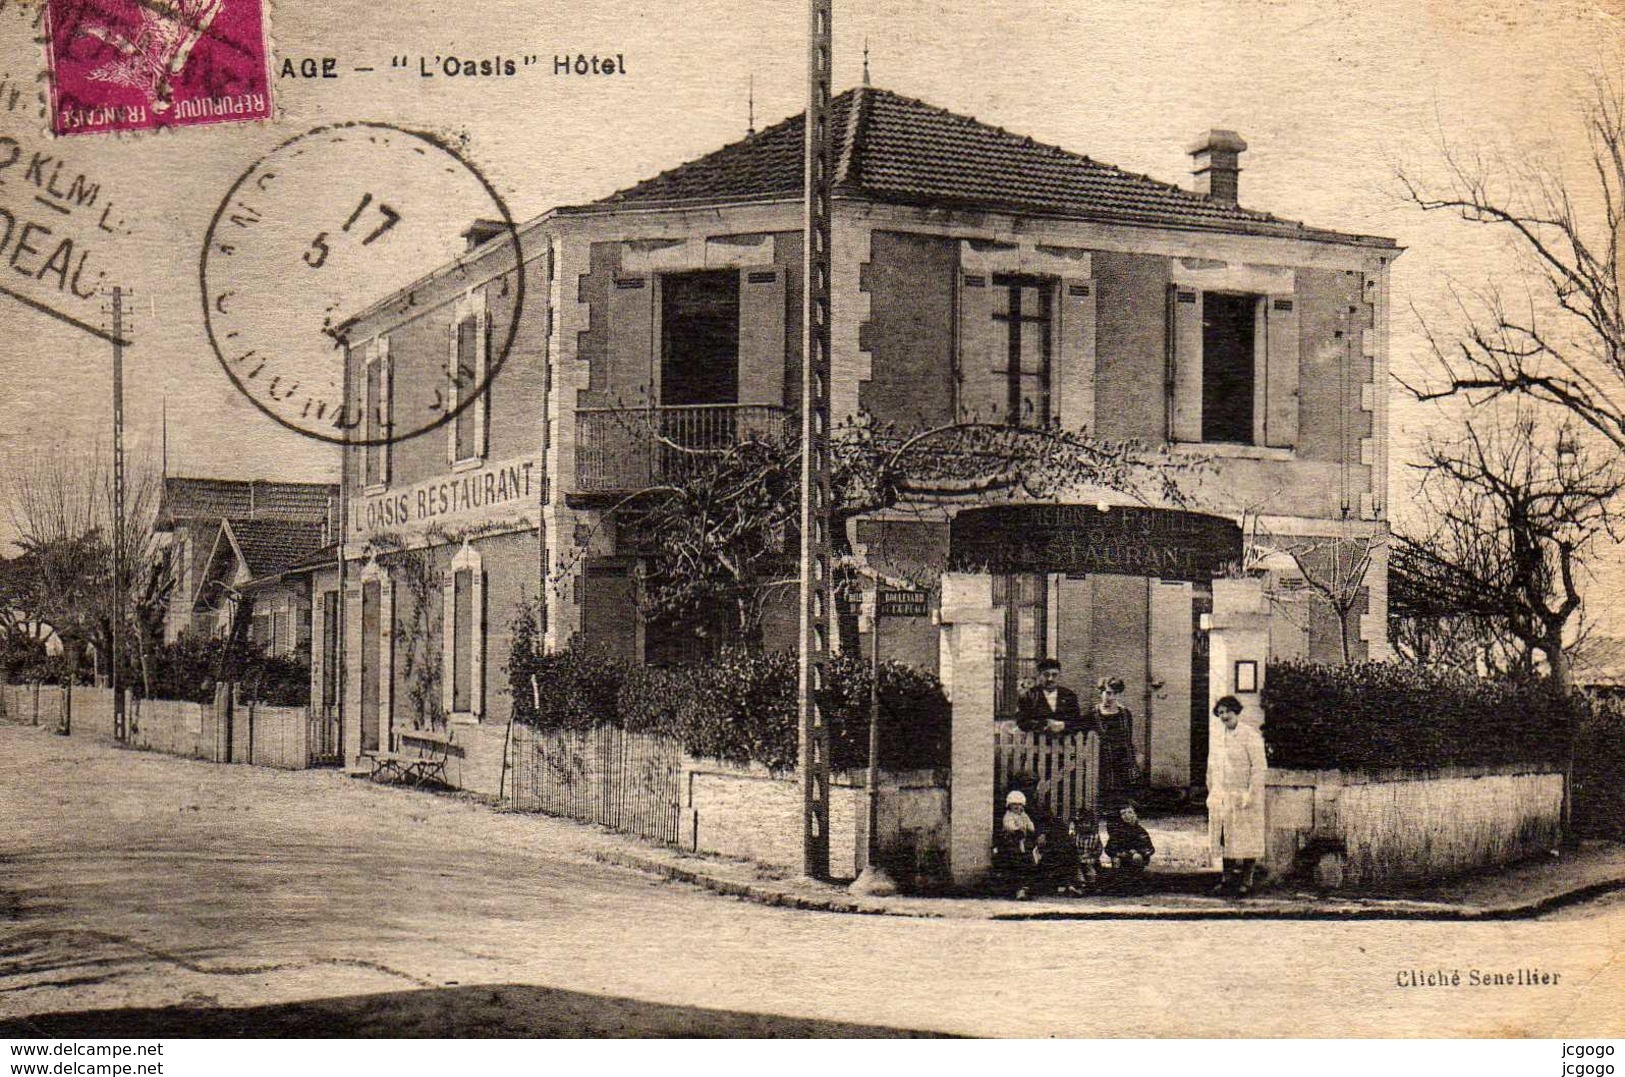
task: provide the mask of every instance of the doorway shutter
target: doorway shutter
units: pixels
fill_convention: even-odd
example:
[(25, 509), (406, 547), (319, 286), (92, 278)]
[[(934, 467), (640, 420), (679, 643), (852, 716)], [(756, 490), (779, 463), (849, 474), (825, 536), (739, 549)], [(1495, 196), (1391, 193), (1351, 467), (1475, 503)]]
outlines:
[(1094, 282), (1086, 279), (1064, 279), (1061, 283), (1058, 359), (1055, 375), (1053, 418), (1069, 431), (1087, 428), (1092, 434), (1095, 429), (1096, 359), (1096, 302)]
[(1202, 439), (1203, 370), (1202, 365), (1202, 295), (1199, 290), (1171, 284), (1168, 291), (1170, 347), (1171, 441), (1199, 443)]
[(1298, 439), (1299, 413), (1299, 317), (1294, 296), (1275, 296), (1268, 299), (1266, 319), (1266, 348), (1265, 445), (1292, 448)]
[(655, 403), (650, 397), (650, 373), (653, 368), (653, 279), (647, 274), (616, 275), (609, 300), (609, 338), (608, 371), (603, 386), (612, 404), (640, 407)]
[(740, 270), (739, 313), (738, 403), (784, 406), (785, 360), (786, 285), (784, 271), (777, 267), (759, 267)]
[(1006, 420), (1007, 390), (1001, 374), (1008, 364), (1008, 337), (995, 331), (1006, 323), (995, 323), (992, 316), (993, 299), (990, 275), (986, 273), (962, 273), (960, 283), (959, 322), (959, 391), (957, 412), (959, 421), (1002, 422)]

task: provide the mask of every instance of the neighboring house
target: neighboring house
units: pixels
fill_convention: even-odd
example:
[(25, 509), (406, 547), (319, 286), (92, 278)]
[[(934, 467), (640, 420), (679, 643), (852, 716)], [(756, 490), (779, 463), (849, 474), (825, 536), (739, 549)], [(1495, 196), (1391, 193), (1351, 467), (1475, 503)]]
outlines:
[(1574, 685), (1598, 694), (1613, 697), (1625, 696), (1625, 639), (1603, 636), (1593, 636), (1580, 644), (1571, 660), (1571, 680)]
[(175, 578), (164, 626), (164, 639), (171, 642), (183, 631), (213, 632), (218, 622), (218, 596), (202, 593), (202, 577), (220, 534), (222, 521), (276, 521), (324, 526), (336, 538), (339, 486), (332, 484), (170, 477), (165, 479), (155, 529), (168, 537), (168, 547)]
[[(1323, 558), (1386, 533), (1388, 286), (1394, 241), (1309, 227), (1238, 205), (1240, 138), (1214, 130), (1192, 148), (1196, 190), (1165, 184), (882, 90), (860, 87), (834, 100), (833, 409), (836, 422), (862, 412), (909, 429), (973, 421), (1058, 425), (1213, 458), (1185, 512), (1088, 489), (1063, 503), (884, 513), (857, 523), (856, 544), (880, 563), (909, 551), (923, 562), (979, 564), (995, 574), (1001, 707), (1043, 654), (1060, 656), (1069, 682), (1085, 693), (1096, 677), (1121, 676), (1158, 784), (1200, 782), (1208, 727), (1205, 621), (1214, 574), (1244, 561), (1240, 524)], [(476, 223), (465, 256), (346, 321), (348, 403), (374, 438), (393, 415), (416, 415), (465, 391), (447, 370), (483, 376), (498, 359), (523, 271), (524, 306), (498, 379), (455, 420), (429, 436), (345, 451), (344, 575), (318, 581), (342, 616), (348, 755), (389, 745), (391, 730), (415, 723), (401, 650), (413, 624), (437, 625), (444, 710), (475, 739), (501, 742), (509, 621), (518, 598), (546, 589), (545, 642), (556, 650), (573, 639), (640, 661), (656, 652), (637, 611), (639, 543), (630, 495), (662, 477), (663, 457), (648, 431), (700, 444), (797, 423), (801, 359), (803, 119), (796, 117), (594, 203), (556, 209), (521, 227), (523, 267), (500, 229)], [(1386, 552), (1376, 543), (1354, 632), (1353, 657), (1386, 657)], [(938, 635), (929, 615), (882, 621), (884, 653), (934, 670)], [(1338, 618), (1306, 599), (1282, 650), (1328, 660), (1338, 655)], [(418, 549), (443, 583), (427, 592), (405, 586), (398, 548)], [(771, 626), (769, 645), (794, 646), (793, 618)]]
[(269, 519), (234, 520), (220, 520), (213, 544), (203, 560), (193, 607), (194, 625), (205, 624), (212, 635), (227, 635), (238, 617), (248, 617), (247, 635), (271, 654), (309, 659), (312, 621), (311, 576), (321, 565), (336, 561), (336, 554), (322, 555), (329, 538), (327, 524)]

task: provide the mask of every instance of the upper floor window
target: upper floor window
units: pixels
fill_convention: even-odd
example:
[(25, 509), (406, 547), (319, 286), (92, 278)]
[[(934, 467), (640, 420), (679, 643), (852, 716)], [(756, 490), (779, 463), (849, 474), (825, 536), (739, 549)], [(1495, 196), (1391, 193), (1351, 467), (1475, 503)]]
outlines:
[(1042, 278), (1012, 275), (995, 275), (992, 279), (993, 318), (995, 339), (1005, 344), (1005, 364), (993, 371), (1003, 379), (1004, 399), (1003, 421), (1012, 425), (1039, 426), (1047, 423), (1051, 415), (1051, 385), (1052, 283)]
[(1257, 365), (1257, 325), (1262, 297), (1245, 294), (1209, 293), (1204, 296), (1202, 331), (1202, 442), (1255, 443), (1255, 369)]
[(364, 363), (362, 394), (363, 419), (362, 430), (366, 444), (363, 449), (363, 482), (366, 487), (384, 486), (389, 483), (390, 447), (386, 440), (391, 423), (392, 401), (392, 371), (389, 357), (388, 338), (380, 338), (368, 347)]
[(770, 264), (732, 268), (616, 273), (607, 294), (608, 322), (604, 353), (592, 361), (590, 399), (594, 406), (641, 407), (652, 405), (673, 409), (783, 406), (786, 377), (787, 283), (785, 268)]
[(1299, 329), (1296, 296), (1199, 289), (1171, 284), (1168, 294), (1168, 399), (1170, 440), (1181, 442), (1293, 448), (1298, 441)]
[(485, 455), (486, 418), (487, 398), (471, 399), (484, 383), (487, 369), (489, 342), (489, 330), (483, 315), (469, 314), (454, 322), (451, 363), (452, 369), (448, 372), (452, 407), (458, 409), (451, 425), (450, 457), (453, 464), (480, 459)]
[(660, 373), (660, 404), (666, 406), (733, 404), (739, 401), (740, 274), (733, 269), (666, 274), (661, 278)]
[(1055, 280), (1030, 275), (965, 273), (962, 277), (960, 323), (959, 416), (961, 420), (1030, 426), (1042, 426), (1055, 417), (1052, 379), (1055, 332), (1054, 315)]

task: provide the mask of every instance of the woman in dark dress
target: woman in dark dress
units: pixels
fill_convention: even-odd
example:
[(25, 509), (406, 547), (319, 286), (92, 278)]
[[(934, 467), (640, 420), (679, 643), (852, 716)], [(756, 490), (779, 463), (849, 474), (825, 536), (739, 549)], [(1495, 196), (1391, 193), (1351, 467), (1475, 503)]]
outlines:
[(1099, 734), (1099, 800), (1102, 811), (1115, 813), (1124, 801), (1131, 796), (1140, 783), (1141, 773), (1133, 741), (1131, 712), (1120, 703), (1126, 685), (1119, 677), (1109, 677), (1097, 682), (1100, 701), (1094, 709), (1092, 717)]

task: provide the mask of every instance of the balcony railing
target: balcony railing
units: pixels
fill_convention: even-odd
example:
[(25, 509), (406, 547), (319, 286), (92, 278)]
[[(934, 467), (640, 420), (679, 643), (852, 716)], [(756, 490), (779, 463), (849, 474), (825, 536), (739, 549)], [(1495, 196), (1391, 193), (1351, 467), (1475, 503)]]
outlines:
[(705, 460), (705, 450), (724, 449), (751, 439), (772, 442), (785, 438), (789, 414), (782, 406), (747, 404), (720, 404), (673, 407), (630, 408), (624, 407), (577, 409), (576, 490), (581, 493), (616, 494), (632, 493), (663, 482), (679, 481)]

